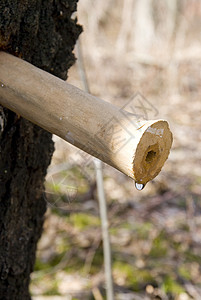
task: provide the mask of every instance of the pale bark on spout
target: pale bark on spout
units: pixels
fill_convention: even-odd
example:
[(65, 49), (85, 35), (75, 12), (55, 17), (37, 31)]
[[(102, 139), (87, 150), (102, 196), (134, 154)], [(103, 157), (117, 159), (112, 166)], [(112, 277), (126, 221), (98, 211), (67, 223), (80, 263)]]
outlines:
[[(139, 183), (145, 184), (156, 176), (160, 171), (169, 154), (172, 142), (172, 136), (167, 122), (163, 120), (141, 121), (137, 121), (135, 116), (109, 103), (91, 95), (61, 80), (56, 77), (33, 66), (22, 60), (2, 52), (0, 54), (0, 103), (20, 115), (50, 132), (55, 134), (79, 148), (100, 159), (121, 171), (132, 178)], [(121, 140), (125, 141), (122, 145), (118, 144)]]

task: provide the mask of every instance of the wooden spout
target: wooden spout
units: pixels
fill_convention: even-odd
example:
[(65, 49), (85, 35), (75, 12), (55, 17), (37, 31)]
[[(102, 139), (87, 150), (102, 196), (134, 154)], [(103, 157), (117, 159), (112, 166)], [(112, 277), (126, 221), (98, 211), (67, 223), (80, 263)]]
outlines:
[(139, 183), (145, 184), (156, 176), (160, 171), (165, 162), (168, 157), (172, 142), (172, 135), (167, 122), (163, 120), (141, 121), (136, 121), (136, 116), (124, 111), (113, 105), (89, 94), (34, 66), (22, 60), (4, 52), (0, 52), (0, 104), (6, 107), (50, 132), (55, 134), (77, 147), (98, 158), (129, 176)]

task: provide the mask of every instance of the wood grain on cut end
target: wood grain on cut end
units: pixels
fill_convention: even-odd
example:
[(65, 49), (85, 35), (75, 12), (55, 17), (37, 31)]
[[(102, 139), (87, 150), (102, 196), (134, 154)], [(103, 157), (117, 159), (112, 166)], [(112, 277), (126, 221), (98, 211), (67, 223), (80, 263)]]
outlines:
[(169, 126), (167, 122), (163, 120), (158, 120), (154, 121), (148, 121), (146, 125), (148, 125), (141, 138), (137, 146), (133, 162), (133, 171), (136, 182), (144, 184), (156, 177), (161, 170), (164, 164), (168, 157), (173, 140), (171, 130), (170, 132)]

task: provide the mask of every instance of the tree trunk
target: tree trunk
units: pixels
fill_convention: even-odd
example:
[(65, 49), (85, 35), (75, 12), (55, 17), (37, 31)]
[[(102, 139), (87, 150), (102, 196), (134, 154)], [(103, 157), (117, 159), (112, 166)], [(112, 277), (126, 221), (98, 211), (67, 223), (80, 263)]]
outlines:
[(153, 46), (155, 33), (154, 30), (154, 25), (152, 11), (152, 0), (137, 0), (135, 4), (134, 15), (133, 14), (134, 20), (134, 48), (137, 53), (149, 54), (151, 47)]
[[(0, 300), (30, 299), (28, 288), (30, 279), (30, 274), (33, 270), (37, 242), (41, 235), (46, 203), (43, 197), (43, 184), (47, 169), (54, 149), (51, 134), (10, 111), (0, 106)], [(72, 51), (76, 40), (81, 31), (81, 27), (71, 18), (71, 14), (76, 10), (76, 0), (30, 0), (24, 1), (20, 0), (1, 0), (0, 5), (0, 49), (21, 57), (34, 65), (63, 79), (67, 78), (67, 70), (75, 61)]]

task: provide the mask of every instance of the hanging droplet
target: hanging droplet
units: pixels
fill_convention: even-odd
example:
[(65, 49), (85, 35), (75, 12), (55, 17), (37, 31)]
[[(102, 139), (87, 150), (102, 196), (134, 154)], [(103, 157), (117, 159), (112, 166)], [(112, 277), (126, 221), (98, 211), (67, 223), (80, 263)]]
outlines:
[(135, 182), (135, 186), (137, 190), (141, 191), (145, 186), (144, 184), (139, 183)]

